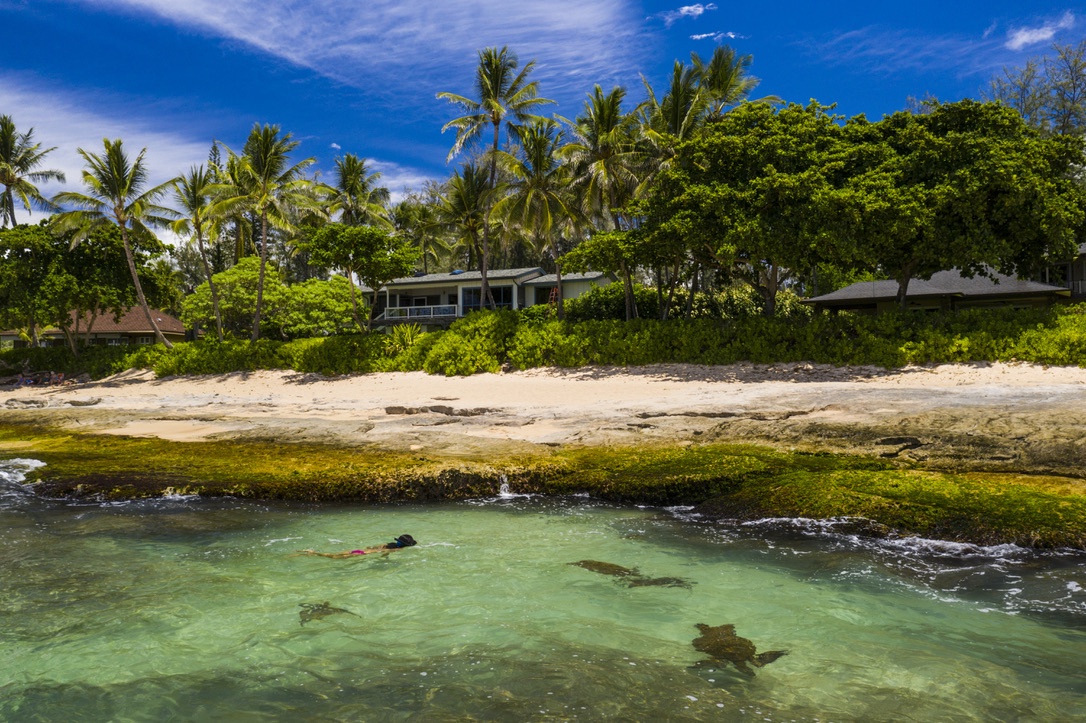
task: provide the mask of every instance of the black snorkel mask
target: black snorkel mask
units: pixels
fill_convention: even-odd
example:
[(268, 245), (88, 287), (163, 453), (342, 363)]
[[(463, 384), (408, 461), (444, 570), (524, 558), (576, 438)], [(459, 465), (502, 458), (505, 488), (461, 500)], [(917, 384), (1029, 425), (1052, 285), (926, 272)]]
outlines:
[(410, 547), (416, 545), (417, 543), (412, 536), (404, 534), (398, 537), (391, 544), (398, 548)]

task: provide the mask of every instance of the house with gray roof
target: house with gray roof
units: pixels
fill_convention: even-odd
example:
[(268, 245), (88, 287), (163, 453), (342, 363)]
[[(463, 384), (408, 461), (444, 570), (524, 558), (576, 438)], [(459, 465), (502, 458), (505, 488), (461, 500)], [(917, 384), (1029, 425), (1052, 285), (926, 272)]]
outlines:
[[(909, 284), (906, 296), (907, 308), (915, 310), (952, 310), (968, 308), (1006, 306), (1019, 307), (1045, 305), (1072, 297), (1072, 289), (1066, 286), (1021, 279), (993, 273), (991, 278), (978, 275), (972, 278), (965, 277), (957, 270), (937, 272), (928, 280), (912, 279)], [(898, 284), (895, 280), (857, 283), (827, 294), (802, 301), (818, 310), (839, 311), (843, 310), (873, 313), (878, 313), (898, 308), (897, 296)]]
[[(388, 325), (406, 322), (441, 326), (483, 307), (481, 296), (481, 272), (455, 270), (451, 272), (415, 275), (391, 281), (379, 291), (374, 316), (375, 325)], [(547, 275), (541, 267), (488, 270), (488, 283), (497, 308), (516, 310), (542, 303), (549, 303), (557, 281), (556, 275)], [(608, 274), (563, 274), (563, 298), (575, 298), (591, 289), (595, 285), (603, 286), (614, 280)]]

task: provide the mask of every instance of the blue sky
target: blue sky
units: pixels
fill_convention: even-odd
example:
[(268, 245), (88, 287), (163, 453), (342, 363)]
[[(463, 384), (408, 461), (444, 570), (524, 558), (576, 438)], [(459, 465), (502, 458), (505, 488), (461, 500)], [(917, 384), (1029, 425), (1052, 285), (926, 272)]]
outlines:
[(454, 108), (434, 97), (439, 90), (469, 94), (478, 48), (507, 45), (524, 61), (534, 59), (542, 94), (559, 101), (554, 112), (575, 117), (593, 84), (626, 86), (634, 103), (643, 97), (641, 75), (661, 89), (676, 58), (688, 61), (691, 50), (707, 57), (722, 42), (754, 57), (753, 73), (763, 80), (756, 94), (774, 94), (790, 101), (836, 103), (842, 114), (876, 118), (904, 107), (907, 97), (930, 94), (946, 100), (978, 96), (995, 73), (1049, 50), (1053, 42), (1076, 43), (1086, 37), (1086, 4), (1040, 0), (953, 0), (886, 3), (783, 1), (742, 5), (621, 0), (0, 0), (0, 23), (5, 39), (0, 71), (0, 114), (12, 115), (20, 128), (34, 127), (38, 141), (57, 147), (48, 164), (68, 173), (68, 187), (77, 187), (81, 164), (76, 148), (101, 149), (101, 137), (121, 137), (134, 153), (144, 146), (153, 178), (163, 180), (205, 160), (213, 139), (239, 150), (253, 122), (277, 123), (302, 142), (298, 158), (313, 156), (326, 173), (336, 156), (350, 151), (371, 160), (395, 194), (451, 172), (446, 160), (453, 133), (440, 133)]

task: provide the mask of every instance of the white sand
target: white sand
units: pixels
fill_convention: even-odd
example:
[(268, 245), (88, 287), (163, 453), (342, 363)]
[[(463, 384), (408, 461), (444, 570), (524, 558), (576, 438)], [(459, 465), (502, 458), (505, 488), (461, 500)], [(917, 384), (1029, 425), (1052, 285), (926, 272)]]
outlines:
[(947, 428), (974, 425), (997, 435), (1023, 435), (1013, 419), (1047, 419), (1067, 432), (1069, 442), (1086, 437), (1086, 369), (1010, 364), (941, 365), (889, 371), (876, 368), (839, 368), (807, 364), (766, 366), (745, 364), (722, 367), (670, 365), (636, 368), (554, 369), (448, 378), (417, 373), (373, 374), (334, 378), (275, 371), (156, 380), (150, 372), (129, 372), (91, 384), (0, 392), (0, 415), (27, 416), (79, 430), (155, 436), (180, 442), (221, 436), (378, 445), (396, 448), (470, 454), (525, 445), (695, 439), (730, 419), (738, 433), (772, 437), (793, 420), (842, 424), (892, 424), (898, 419), (948, 414)]

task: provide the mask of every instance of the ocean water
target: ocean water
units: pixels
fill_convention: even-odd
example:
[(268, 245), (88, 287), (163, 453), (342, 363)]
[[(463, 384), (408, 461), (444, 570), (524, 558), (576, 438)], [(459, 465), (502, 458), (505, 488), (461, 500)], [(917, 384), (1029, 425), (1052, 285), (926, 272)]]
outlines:
[[(453, 504), (388, 506), (274, 504), (183, 497), (112, 505), (35, 499), (20, 483), (32, 460), (0, 462), (0, 720), (489, 720), (1048, 721), (1086, 718), (1086, 555), (1069, 552), (1036, 553), (1011, 546), (982, 548), (911, 539), (874, 542), (836, 533), (830, 525), (801, 520), (775, 520), (746, 525), (711, 523), (683, 510), (615, 506), (585, 498), (548, 499), (513, 495)], [(731, 625), (760, 651), (787, 650), (788, 654), (748, 675), (693, 648), (697, 624)], [(298, 549), (345, 550), (388, 541), (407, 532), (420, 544), (391, 554), (337, 559), (293, 555)], [(569, 563), (592, 560), (638, 569), (645, 578), (680, 577), (687, 587), (640, 586)], [(325, 604), (347, 611), (302, 622), (303, 605)]]

